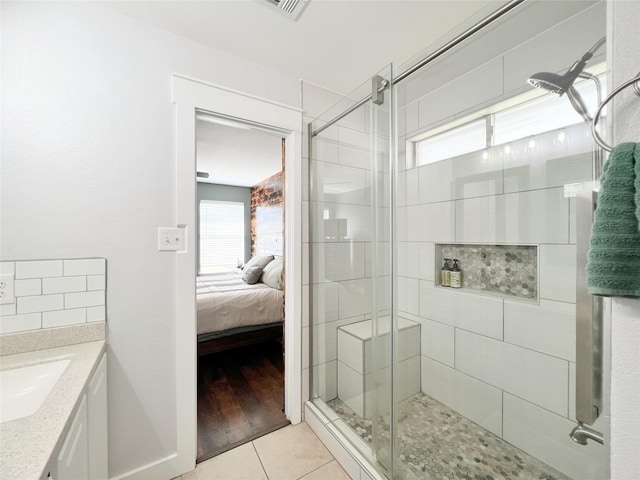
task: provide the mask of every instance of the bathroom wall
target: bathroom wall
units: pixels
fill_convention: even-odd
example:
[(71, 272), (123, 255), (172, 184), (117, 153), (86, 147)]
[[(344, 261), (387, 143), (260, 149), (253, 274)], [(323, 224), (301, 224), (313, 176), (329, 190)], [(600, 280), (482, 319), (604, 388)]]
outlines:
[[(611, 480), (622, 480), (635, 477), (640, 470), (640, 411), (638, 407), (640, 400), (640, 299), (631, 299), (613, 298), (606, 305), (611, 315), (611, 349), (613, 353), (611, 360), (611, 390), (610, 394), (611, 406)], [(640, 2), (613, 2), (607, 2), (607, 35), (609, 40), (608, 49), (611, 68), (610, 82), (612, 86), (617, 86), (637, 75), (640, 63), (640, 47), (638, 36), (640, 29)], [(631, 141), (640, 141), (640, 100), (629, 88), (613, 101), (613, 144)]]
[(0, 262), (0, 274), (9, 275), (14, 279), (14, 302), (0, 305), (0, 334), (7, 334), (98, 322), (104, 322), (106, 318), (105, 296), (106, 292), (106, 259), (59, 259), (61, 260)]
[(2, 2), (2, 162), (0, 216), (2, 220), (0, 255), (4, 259), (54, 259), (98, 256), (109, 260), (108, 314), (110, 478), (119, 478), (136, 473), (139, 477), (154, 465), (167, 476), (176, 447), (175, 376), (175, 333), (179, 320), (175, 315), (175, 252), (157, 252), (157, 227), (175, 225), (175, 107), (171, 102), (172, 74), (176, 72), (293, 106), (299, 106), (299, 85), (296, 79), (133, 20), (88, 2)]
[[(399, 87), (399, 164), (397, 224), (398, 254), (398, 303), (401, 316), (421, 322), (422, 390), (501, 437), (574, 478), (605, 478), (607, 451), (599, 445), (577, 446), (567, 436), (575, 424), (575, 201), (565, 193), (565, 184), (591, 182), (591, 143), (587, 125), (580, 124), (561, 133), (554, 132), (487, 149), (486, 154), (468, 154), (419, 167), (414, 166), (411, 155), (406, 155), (407, 139), (528, 90), (525, 78), (537, 71), (561, 71), (604, 35), (604, 2), (592, 6), (554, 27), (570, 7), (585, 7), (544, 3), (524, 8), (507, 24), (508, 32), (498, 28), (462, 50), (430, 67)], [(464, 289), (460, 291), (440, 286), (436, 273), (437, 244), (531, 245), (537, 247), (537, 264), (527, 266), (538, 270), (537, 298), (526, 299)], [(527, 16), (526, 25), (537, 26), (538, 34), (516, 27)], [(450, 72), (444, 67), (463, 64), (466, 73)], [(573, 41), (570, 32), (582, 32)], [(562, 137), (570, 146), (562, 146)], [(495, 42), (503, 34), (502, 43)]]

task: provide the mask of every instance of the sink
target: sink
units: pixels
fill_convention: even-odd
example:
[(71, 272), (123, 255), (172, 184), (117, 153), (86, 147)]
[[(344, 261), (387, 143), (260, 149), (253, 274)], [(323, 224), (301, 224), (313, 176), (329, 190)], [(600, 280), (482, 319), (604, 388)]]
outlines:
[(47, 396), (70, 363), (70, 359), (63, 359), (50, 362), (26, 366), (0, 371), (0, 422), (6, 422), (35, 414), (42, 405)]

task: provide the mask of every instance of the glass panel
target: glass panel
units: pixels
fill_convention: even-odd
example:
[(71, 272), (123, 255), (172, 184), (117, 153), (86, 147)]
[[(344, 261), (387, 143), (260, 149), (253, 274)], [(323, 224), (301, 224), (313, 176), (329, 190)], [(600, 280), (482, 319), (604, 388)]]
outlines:
[[(395, 323), (391, 313), (392, 298), (393, 294), (392, 288), (391, 181), (391, 113), (394, 107), (393, 90), (389, 88), (385, 93), (384, 101), (381, 105), (371, 104), (372, 150), (373, 154), (372, 177), (371, 185), (373, 210), (372, 215), (374, 237), (372, 243), (371, 254), (373, 286), (373, 298), (372, 331), (373, 339), (371, 356), (373, 387), (372, 431), (374, 455), (387, 474), (393, 473), (393, 460), (394, 420), (392, 400), (393, 396), (394, 374), (392, 367), (392, 360), (395, 349)], [(391, 65), (377, 74), (391, 82)]]
[[(586, 446), (576, 444), (568, 436), (575, 424), (575, 322), (576, 300), (575, 192), (594, 187), (599, 157), (587, 125), (574, 110), (566, 97), (535, 90), (525, 80), (539, 71), (563, 73), (605, 34), (605, 3), (551, 2), (532, 1), (396, 86), (398, 138), (394, 280), (398, 322), (394, 369), (396, 416), (393, 478), (407, 479), (444, 478), (538, 478), (599, 480), (608, 478), (608, 447), (591, 442)], [(596, 104), (591, 81), (577, 87), (592, 115)], [(455, 258), (461, 272), (461, 289), (448, 286), (460, 273), (452, 270), (441, 272), (445, 258)], [(587, 65), (594, 76), (603, 73), (604, 49), (600, 49)], [(592, 428), (606, 433), (607, 405)], [(414, 164), (410, 154), (422, 139)], [(411, 384), (416, 369), (420, 381)], [(453, 129), (468, 124), (476, 129)]]
[[(311, 279), (310, 292), (312, 343), (312, 400), (342, 433), (382, 471), (391, 474), (391, 394), (391, 329), (390, 300), (391, 282), (390, 171), (392, 92), (387, 88), (381, 106), (369, 101), (311, 138), (310, 149), (311, 188), (310, 193), (310, 271)], [(359, 88), (312, 123), (312, 130), (316, 130), (363, 98), (371, 95), (372, 83), (370, 79)], [(392, 68), (388, 67), (379, 74), (389, 82)]]
[[(311, 139), (311, 268), (312, 400), (347, 437), (386, 477), (401, 479), (448, 478), (529, 478), (599, 480), (608, 478), (608, 447), (593, 443), (581, 447), (568, 437), (575, 424), (576, 192), (596, 187), (602, 152), (595, 149), (588, 127), (565, 98), (532, 89), (525, 80), (538, 71), (564, 72), (605, 34), (606, 3), (531, 1), (396, 86), (381, 105), (366, 103)], [(315, 130), (371, 93), (371, 81), (312, 124)], [(596, 100), (591, 80), (575, 84), (592, 114)], [(588, 63), (588, 72), (598, 76), (605, 71), (603, 48)], [(593, 428), (606, 433), (609, 413), (606, 403)], [(395, 152), (395, 163), (389, 168), (389, 152)]]
[[(524, 103), (515, 107), (500, 111), (495, 115), (494, 134), (493, 144), (497, 145), (571, 125), (583, 123), (582, 117), (573, 109), (568, 101), (559, 101), (557, 96), (546, 95), (538, 99)], [(583, 81), (576, 87), (587, 105), (595, 106), (599, 105), (594, 82), (589, 81)], [(605, 89), (606, 87), (606, 76), (602, 75), (597, 78)]]
[(486, 148), (487, 144), (487, 122), (484, 118), (478, 121), (474, 121), (460, 127), (455, 127), (443, 133), (435, 135), (419, 142), (416, 145), (417, 166), (420, 166), (467, 153)]

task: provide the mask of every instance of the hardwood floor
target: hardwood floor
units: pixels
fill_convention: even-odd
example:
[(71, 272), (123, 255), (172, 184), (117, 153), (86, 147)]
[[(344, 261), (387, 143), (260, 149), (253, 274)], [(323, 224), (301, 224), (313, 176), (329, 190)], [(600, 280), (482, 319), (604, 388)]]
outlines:
[(216, 455), (289, 424), (282, 410), (284, 406), (284, 360), (282, 356), (282, 346), (277, 340), (265, 343), (200, 357), (198, 361), (198, 385), (197, 408), (198, 432), (197, 462), (201, 462)]

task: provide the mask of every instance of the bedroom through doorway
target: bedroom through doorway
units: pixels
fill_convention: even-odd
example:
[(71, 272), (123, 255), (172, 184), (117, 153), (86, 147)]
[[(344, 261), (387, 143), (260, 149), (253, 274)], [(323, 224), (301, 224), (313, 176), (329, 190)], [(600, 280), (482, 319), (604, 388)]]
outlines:
[(284, 251), (284, 175), (285, 143), (281, 134), (264, 127), (204, 113), (197, 113), (196, 123), (197, 207), (197, 336), (198, 354), (197, 377), (197, 462), (203, 461), (289, 424), (284, 412)]

